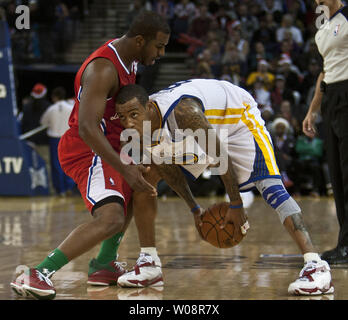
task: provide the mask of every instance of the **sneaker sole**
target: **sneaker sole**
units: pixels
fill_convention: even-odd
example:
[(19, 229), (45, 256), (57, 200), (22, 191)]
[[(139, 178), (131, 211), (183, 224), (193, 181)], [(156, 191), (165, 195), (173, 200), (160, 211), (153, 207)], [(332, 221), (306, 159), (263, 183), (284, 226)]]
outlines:
[(334, 288), (331, 284), (330, 287), (328, 289), (312, 288), (314, 289), (300, 288), (294, 289), (294, 291), (289, 292), (290, 294), (299, 295), (318, 295), (327, 294), (331, 294), (334, 292)]
[(28, 295), (28, 293), (36, 299), (39, 300), (51, 300), (55, 298), (56, 294), (57, 293), (53, 290), (42, 290), (35, 288), (33, 288), (27, 285), (23, 285), (23, 290), (25, 290)]
[(28, 297), (31, 295), (27, 293), (26, 290), (23, 289), (22, 286), (14, 283), (10, 283), (11, 288), (18, 296), (23, 297)]
[(142, 280), (144, 281), (137, 280), (130, 280), (126, 281), (123, 283), (118, 282), (118, 285), (121, 287), (162, 287), (164, 286), (163, 277), (161, 276), (152, 280)]

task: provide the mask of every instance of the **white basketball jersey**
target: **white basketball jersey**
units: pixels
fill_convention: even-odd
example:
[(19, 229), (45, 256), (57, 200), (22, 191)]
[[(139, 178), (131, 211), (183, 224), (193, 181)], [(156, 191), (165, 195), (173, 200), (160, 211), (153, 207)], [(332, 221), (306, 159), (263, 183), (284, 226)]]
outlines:
[(217, 131), (221, 128), (228, 129), (231, 135), (238, 127), (230, 124), (237, 124), (240, 120), (247, 107), (249, 111), (259, 113), (256, 102), (250, 94), (245, 90), (226, 81), (211, 79), (192, 79), (178, 82), (165, 89), (158, 92), (150, 96), (150, 99), (156, 101), (162, 116), (162, 126), (169, 125), (168, 119), (177, 104), (184, 98), (194, 98), (200, 101), (205, 115), (208, 120)]
[[(162, 126), (164, 133), (161, 134), (166, 136), (161, 143), (156, 146), (151, 148), (152, 157), (157, 161), (165, 159), (171, 161), (175, 159), (175, 163), (180, 165), (184, 170), (184, 172), (196, 178), (211, 164), (215, 163), (214, 158), (206, 155), (206, 154), (194, 139), (187, 139), (188, 135), (178, 135), (178, 128), (173, 111), (182, 98), (194, 98), (200, 101), (204, 114), (223, 142), (228, 146), (229, 138), (234, 132), (239, 129), (238, 123), (247, 108), (252, 112), (254, 108), (258, 112), (257, 105), (253, 98), (247, 91), (228, 82), (210, 79), (193, 79), (175, 83), (169, 87), (150, 96), (150, 99), (156, 102), (162, 117)], [(174, 147), (176, 147), (176, 151), (172, 152)]]

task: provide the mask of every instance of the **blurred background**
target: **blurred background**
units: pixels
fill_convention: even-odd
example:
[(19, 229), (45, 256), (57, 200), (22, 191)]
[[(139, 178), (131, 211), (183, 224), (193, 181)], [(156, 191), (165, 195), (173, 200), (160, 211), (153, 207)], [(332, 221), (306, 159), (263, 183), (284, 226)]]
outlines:
[[(67, 177), (56, 177), (52, 139), (42, 120), (45, 112), (54, 104), (63, 104), (67, 111), (73, 106), (73, 83), (76, 72), (86, 57), (106, 41), (123, 35), (134, 17), (142, 10), (154, 10), (166, 17), (172, 29), (171, 38), (164, 58), (151, 67), (139, 66), (137, 82), (145, 87), (150, 94), (177, 81), (193, 78), (209, 78), (222, 79), (247, 89), (257, 101), (265, 123), (272, 136), (276, 156), (285, 186), (292, 195), (307, 195), (315, 198), (333, 195), (325, 157), (324, 135), (321, 118), (317, 119), (318, 136), (312, 140), (303, 135), (301, 126), (314, 92), (315, 83), (323, 64), (315, 44), (314, 38), (316, 31), (316, 4), (314, 0), (195, 0), (152, 0), (0, 0), (0, 119), (0, 195), (55, 195), (62, 196), (78, 194), (73, 184)], [(196, 182), (190, 181), (193, 192), (196, 196), (224, 195), (225, 191), (219, 177), (213, 176), (207, 171)], [(19, 29), (16, 23), (20, 14), (15, 10), (22, 5), (28, 6), (30, 14), (30, 29)], [(174, 195), (165, 183), (159, 183), (159, 195), (165, 197)]]

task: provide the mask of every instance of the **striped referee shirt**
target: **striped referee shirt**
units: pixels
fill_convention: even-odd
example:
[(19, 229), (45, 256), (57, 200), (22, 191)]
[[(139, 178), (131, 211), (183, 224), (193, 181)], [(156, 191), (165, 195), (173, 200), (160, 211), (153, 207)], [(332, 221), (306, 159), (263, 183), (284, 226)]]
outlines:
[(317, 32), (315, 36), (315, 40), (319, 51), (324, 61), (324, 70), (325, 74), (324, 78), (324, 82), (328, 84), (341, 81), (348, 80), (348, 6), (344, 6), (339, 10), (329, 19), (327, 19)]

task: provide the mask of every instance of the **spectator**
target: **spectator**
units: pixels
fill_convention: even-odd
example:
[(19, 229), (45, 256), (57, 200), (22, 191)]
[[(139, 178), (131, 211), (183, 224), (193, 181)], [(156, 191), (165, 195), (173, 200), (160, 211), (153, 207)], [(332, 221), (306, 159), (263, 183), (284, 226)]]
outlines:
[(263, 107), (271, 104), (270, 92), (266, 89), (265, 88), (264, 82), (262, 78), (257, 78), (255, 82), (253, 87), (252, 92), (251, 92), (255, 100), (258, 103), (259, 107), (260, 108), (264, 108)]
[(291, 128), (289, 123), (285, 118), (277, 117), (273, 122), (271, 128), (271, 132), (272, 140), (274, 145), (274, 149), (275, 155), (277, 162), (282, 178), (283, 183), (286, 188), (291, 188), (294, 184), (291, 178), (291, 170), (293, 167), (293, 157), (294, 153), (295, 141), (293, 137), (289, 133)]
[(180, 0), (180, 2), (175, 5), (174, 8), (174, 12), (173, 25), (172, 32), (174, 36), (175, 37), (176, 37), (181, 33), (187, 33), (189, 28), (189, 24), (196, 14), (196, 7), (194, 3), (188, 0)]
[(211, 56), (211, 66), (212, 72), (215, 78), (217, 78), (220, 76), (221, 72), (221, 60), (222, 58), (220, 45), (218, 41), (217, 40), (213, 40), (208, 46)]
[(237, 8), (237, 12), (239, 23), (240, 21), (241, 29), (241, 33), (243, 38), (249, 41), (251, 40), (253, 34), (259, 27), (259, 23), (258, 19), (254, 16), (251, 15), (248, 7), (245, 3), (241, 2), (240, 2)]
[[(46, 98), (47, 94), (47, 90), (46, 86), (40, 83), (36, 83), (32, 89), (31, 94), (31, 98), (23, 107), (23, 114), (21, 128), (22, 126), (22, 133), (26, 133), (32, 130), (37, 128), (41, 125), (40, 123), (40, 119), (42, 115), (46, 110), (50, 104), (49, 100)], [(45, 130), (28, 138), (27, 140), (32, 142), (36, 145), (48, 145), (48, 139)]]
[(154, 11), (166, 18), (169, 23), (173, 18), (174, 16), (174, 3), (170, 0), (157, 0), (157, 1), (154, 6)]
[(262, 3), (262, 8), (263, 12), (267, 14), (271, 14), (276, 22), (279, 23), (280, 23), (282, 14), (283, 12), (282, 1), (280, 0), (263, 0)]
[(220, 30), (227, 32), (228, 25), (231, 23), (232, 19), (230, 15), (228, 14), (224, 5), (220, 5), (218, 10), (215, 15), (215, 19), (218, 24)]
[(306, 43), (304, 47), (304, 51), (301, 55), (301, 59), (299, 59), (299, 64), (300, 68), (302, 71), (307, 70), (309, 63), (313, 60), (317, 60), (317, 62), (320, 68), (322, 68), (322, 58), (318, 51), (316, 43), (314, 38), (310, 38)]
[(298, 179), (297, 184), (308, 190), (310, 195), (316, 198), (320, 196), (322, 186), (326, 184), (323, 183), (322, 159), (323, 155), (323, 142), (320, 138), (316, 137), (311, 138), (304, 135), (300, 135), (297, 139), (296, 143), (295, 148), (297, 155), (297, 165)]
[(276, 34), (277, 26), (273, 19), (273, 18), (272, 14), (265, 14), (264, 16), (260, 18), (259, 27), (259, 29), (254, 32), (252, 37), (251, 44), (258, 42), (261, 42), (264, 46), (267, 53), (272, 55), (273, 57), (274, 53), (274, 52), (278, 50), (278, 45), (276, 39)]
[(293, 18), (291, 14), (285, 14), (282, 19), (281, 28), (278, 29), (276, 34), (278, 43), (283, 41), (285, 32), (288, 31), (292, 34), (292, 38), (298, 46), (302, 47), (303, 43), (303, 38), (301, 30), (297, 27), (293, 25)]
[(272, 59), (272, 55), (268, 52), (265, 49), (265, 47), (263, 43), (259, 41), (257, 41), (254, 45), (254, 50), (251, 50), (249, 57), (249, 63), (248, 65), (251, 70), (256, 70), (257, 68), (258, 62), (261, 60), (269, 61)]
[(292, 135), (296, 137), (300, 134), (301, 130), (299, 119), (298, 119), (293, 115), (298, 113), (294, 112), (293, 113), (292, 107), (293, 105), (287, 100), (283, 100), (280, 106), (280, 111), (279, 116), (287, 120), (290, 124), (289, 131)]
[(265, 125), (268, 131), (271, 132), (272, 123), (274, 119), (274, 112), (271, 106), (263, 106), (265, 107), (260, 108), (261, 114), (262, 117), (265, 122)]
[(291, 103), (295, 103), (294, 102), (293, 90), (290, 89), (286, 87), (285, 82), (285, 77), (281, 74), (277, 74), (275, 78), (275, 85), (271, 93), (271, 97), (272, 107), (275, 113), (280, 113), (280, 107), (283, 100), (287, 100), (291, 102)]
[(270, 91), (273, 87), (274, 81), (274, 76), (272, 73), (268, 72), (268, 62), (264, 60), (259, 60), (258, 65), (257, 71), (250, 73), (247, 79), (246, 84), (248, 87), (252, 87), (255, 81), (259, 78), (263, 79), (265, 89)]
[(321, 70), (320, 62), (315, 59), (312, 59), (308, 64), (308, 71), (305, 72), (305, 74), (304, 78), (302, 82), (300, 91), (302, 96), (302, 101), (306, 101), (305, 100), (309, 93), (311, 88), (315, 87), (317, 78), (320, 73), (322, 69)]
[(201, 4), (198, 8), (198, 12), (197, 16), (193, 19), (189, 27), (189, 35), (200, 40), (204, 40), (204, 38), (207, 33), (210, 29), (210, 26), (213, 19), (211, 15), (208, 11), (208, 9), (206, 5), (205, 4)]
[(198, 63), (197, 65), (195, 74), (200, 78), (214, 78), (214, 75), (212, 69), (212, 65), (214, 65), (214, 62), (211, 57), (211, 53), (209, 49), (205, 49), (198, 57)]
[(64, 88), (60, 87), (56, 87), (52, 92), (51, 98), (53, 103), (43, 114), (40, 120), (41, 124), (47, 126), (47, 134), (49, 138), (51, 173), (51, 177), (53, 186), (57, 195), (63, 196), (74, 188), (75, 184), (73, 180), (65, 174), (61, 168), (58, 157), (58, 144), (61, 137), (69, 127), (68, 124), (68, 120), (73, 107), (73, 105), (65, 100), (66, 93)]
[(229, 37), (228, 35), (229, 40), (233, 42), (235, 44), (241, 55), (240, 54), (241, 59), (245, 62), (247, 62), (247, 60), (249, 52), (249, 42), (245, 39), (242, 36), (241, 25), (239, 21), (236, 21), (230, 25), (229, 30)]
[(285, 78), (286, 84), (285, 82), (286, 87), (293, 90), (300, 91), (300, 79), (297, 68), (293, 66), (292, 61), (288, 56), (284, 55), (282, 55), (284, 56), (280, 59), (278, 64), (279, 66), (278, 72), (282, 74)]

